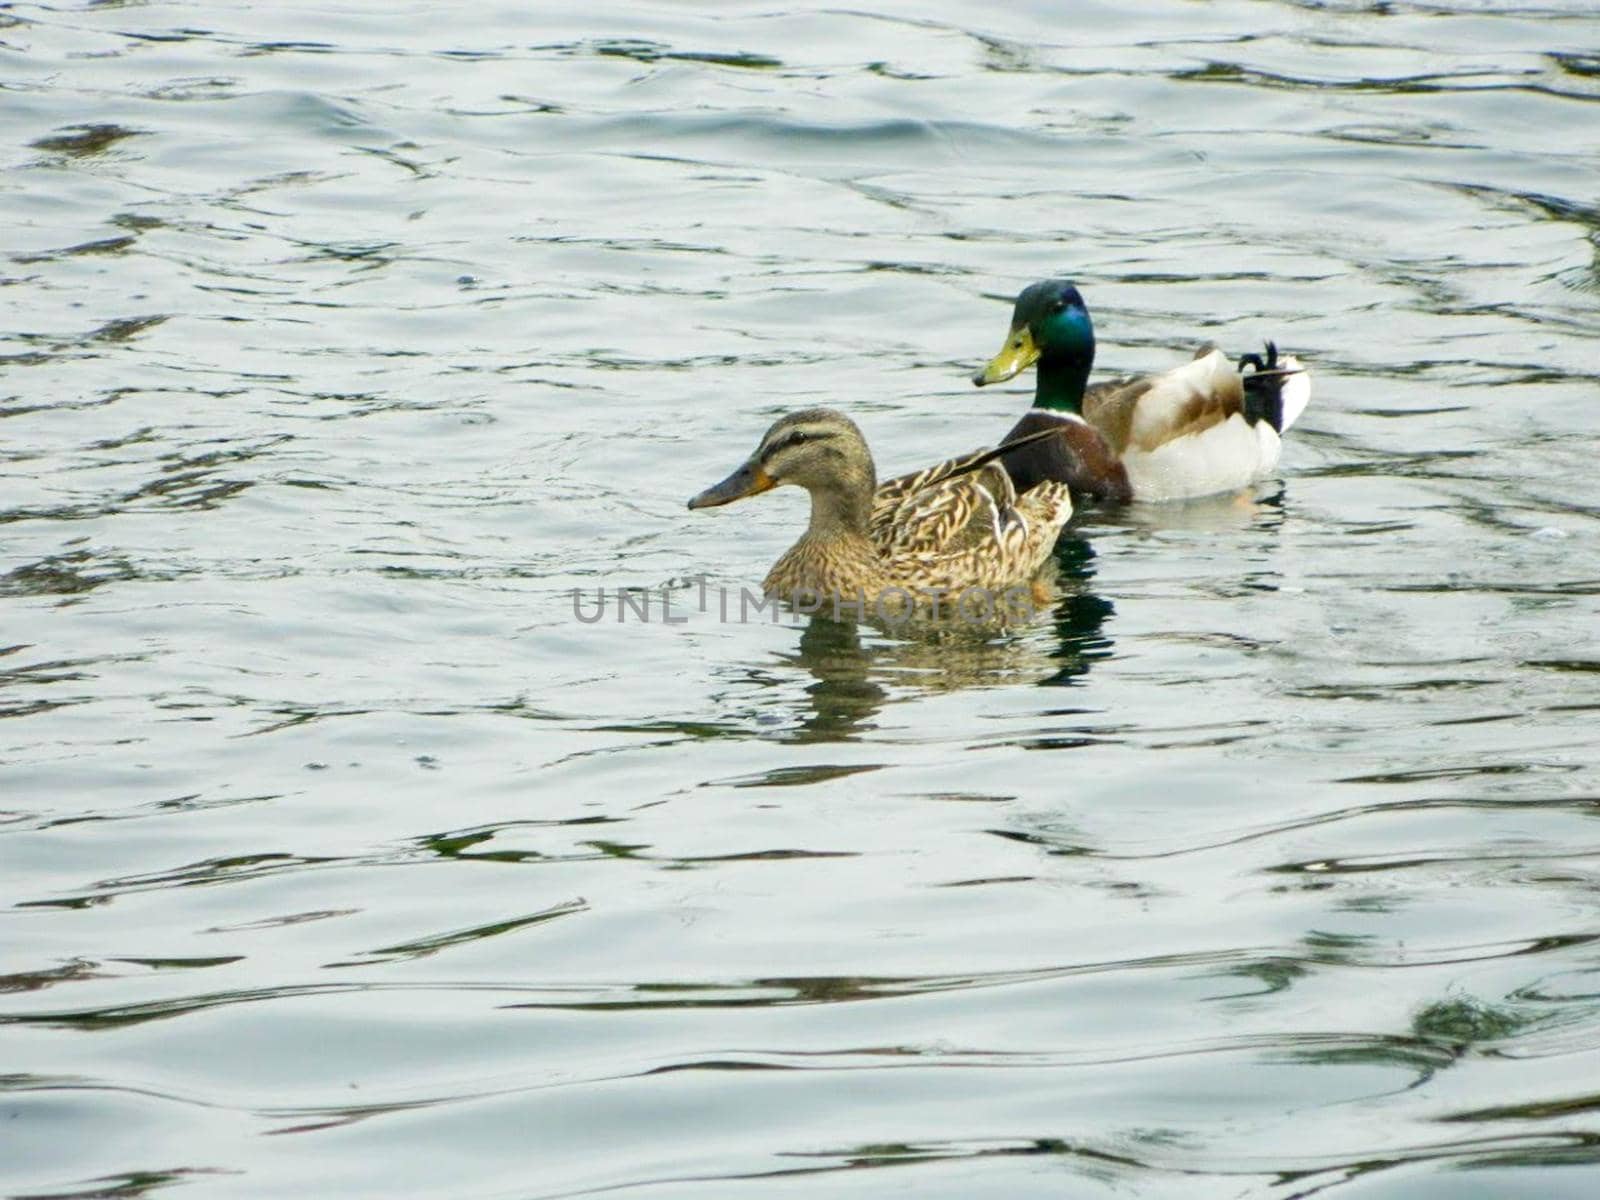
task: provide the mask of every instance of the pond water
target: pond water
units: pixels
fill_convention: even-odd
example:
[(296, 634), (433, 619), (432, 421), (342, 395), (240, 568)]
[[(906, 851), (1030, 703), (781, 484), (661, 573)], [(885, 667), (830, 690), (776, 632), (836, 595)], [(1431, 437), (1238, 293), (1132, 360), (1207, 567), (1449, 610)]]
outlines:
[[(0, 1193), (10, 1197), (1061, 1197), (1592, 1197), (1600, 1174), (1600, 100), (1600, 12), (1583, 3), (975, 2), (826, 9), (795, 4), (222, 4), (0, 5), (4, 331), (0, 382)], [(795, 490), (705, 514), (684, 510), (785, 410), (829, 403), (860, 421), (886, 473), (995, 441), (1027, 403), (1029, 379), (977, 392), (966, 378), (1000, 344), (1016, 290), (1051, 274), (1076, 278), (1097, 318), (1102, 372), (1173, 366), (1205, 339), (1241, 353), (1271, 336), (1314, 370), (1313, 404), (1288, 438), (1280, 477), (1241, 497), (1083, 513), (1056, 552), (1062, 596), (1048, 616), (998, 637), (945, 643), (699, 611), (696, 587), (753, 587), (805, 518)], [(577, 620), (572, 596), (650, 588), (652, 611)]]

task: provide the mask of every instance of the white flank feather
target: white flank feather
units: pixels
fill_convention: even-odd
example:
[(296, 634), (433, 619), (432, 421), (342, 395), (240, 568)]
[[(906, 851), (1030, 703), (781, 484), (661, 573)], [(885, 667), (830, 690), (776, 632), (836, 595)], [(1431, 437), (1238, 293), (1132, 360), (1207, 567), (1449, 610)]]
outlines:
[[(1162, 375), (1135, 409), (1129, 447), (1122, 459), (1137, 499), (1152, 501), (1180, 500), (1243, 488), (1271, 474), (1278, 465), (1282, 445), (1279, 435), (1263, 420), (1252, 426), (1237, 414), (1201, 432), (1171, 440), (1148, 452), (1137, 449), (1141, 441), (1153, 440), (1189, 399), (1232, 385), (1236, 367), (1218, 350)], [(1311, 399), (1310, 376), (1294, 357), (1284, 355), (1278, 366), (1299, 372), (1284, 378), (1281, 391), (1283, 430), (1287, 430), (1303, 412)]]
[(1274, 471), (1281, 451), (1281, 440), (1265, 421), (1249, 424), (1237, 413), (1226, 420), (1201, 432), (1171, 440), (1149, 453), (1130, 448), (1122, 459), (1135, 495), (1139, 500), (1166, 501), (1189, 498), (1242, 488)]

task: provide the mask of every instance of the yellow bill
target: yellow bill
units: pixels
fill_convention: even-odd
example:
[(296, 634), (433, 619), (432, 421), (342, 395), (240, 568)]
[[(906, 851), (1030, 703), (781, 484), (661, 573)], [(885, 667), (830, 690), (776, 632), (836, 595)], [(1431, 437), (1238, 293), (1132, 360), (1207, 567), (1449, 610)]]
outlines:
[(1031, 332), (1026, 325), (1012, 329), (1002, 350), (972, 376), (973, 384), (980, 386), (1007, 381), (1037, 361), (1040, 352)]

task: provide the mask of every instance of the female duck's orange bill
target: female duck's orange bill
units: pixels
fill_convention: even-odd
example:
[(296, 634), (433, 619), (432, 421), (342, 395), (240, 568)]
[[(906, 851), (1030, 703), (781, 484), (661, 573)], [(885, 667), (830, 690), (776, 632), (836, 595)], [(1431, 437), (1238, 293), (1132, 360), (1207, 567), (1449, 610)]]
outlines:
[(775, 482), (762, 466), (751, 461), (747, 461), (721, 482), (701, 492), (687, 503), (691, 510), (718, 506), (769, 490), (775, 486)]

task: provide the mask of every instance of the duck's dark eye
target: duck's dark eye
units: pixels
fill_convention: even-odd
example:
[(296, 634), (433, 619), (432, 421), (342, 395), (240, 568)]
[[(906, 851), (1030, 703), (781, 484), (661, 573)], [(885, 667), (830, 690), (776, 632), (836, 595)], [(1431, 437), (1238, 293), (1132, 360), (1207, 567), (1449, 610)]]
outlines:
[(808, 440), (808, 435), (805, 431), (797, 430), (790, 435), (789, 441), (794, 444), (799, 444)]
[(1068, 306), (1067, 302), (1063, 299), (1059, 299), (1052, 305), (1052, 312), (1058, 314), (1066, 310)]

